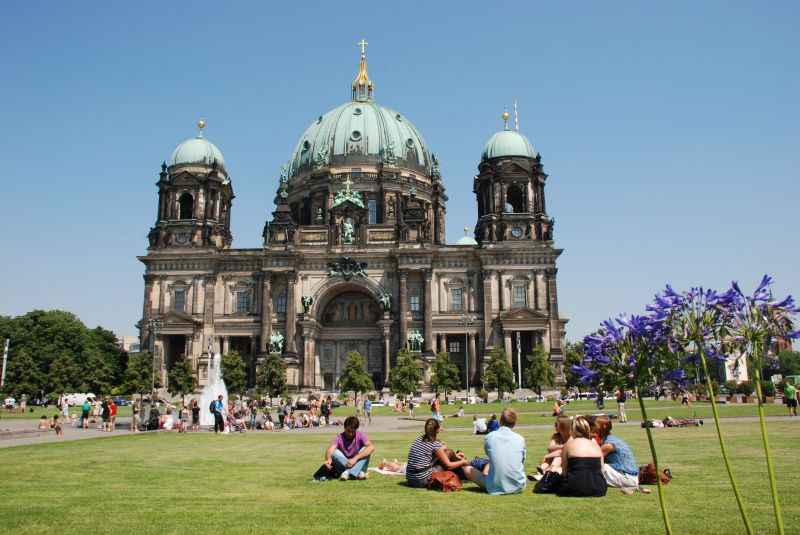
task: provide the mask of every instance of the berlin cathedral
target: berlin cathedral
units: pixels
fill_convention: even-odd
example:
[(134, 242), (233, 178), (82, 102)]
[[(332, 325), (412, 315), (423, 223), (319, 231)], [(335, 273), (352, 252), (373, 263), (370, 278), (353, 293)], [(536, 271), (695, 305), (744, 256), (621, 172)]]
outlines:
[(559, 376), (563, 377), (563, 354), (566, 319), (559, 317), (555, 262), (562, 251), (553, 245), (553, 220), (547, 213), (545, 198), (546, 178), (539, 155), (525, 136), (508, 125), (509, 113), (502, 114), (505, 126), (486, 142), (472, 185), (478, 209), (473, 234), (448, 245), (445, 239), (447, 195), (438, 160), (408, 117), (375, 102), (362, 39), (359, 71), (352, 83), (351, 100), (317, 117), (301, 135), (290, 160), (282, 167), (272, 216), (265, 222), (261, 249), (235, 249), (229, 226), (235, 191), (222, 152), (203, 135), (204, 121), (198, 122), (199, 134), (180, 143), (162, 166), (157, 183), (158, 208), (146, 255), (137, 258), (145, 264), (143, 316), (139, 324), (142, 347), (154, 347), (163, 384), (174, 362), (188, 358), (202, 387), (207, 381), (211, 353), (237, 351), (247, 363), (248, 385), (254, 385), (258, 361), (271, 352), (281, 353), (291, 391), (334, 390), (349, 351), (359, 351), (378, 390), (384, 387), (401, 347), (417, 352), (426, 371), (437, 352), (447, 352), (471, 386), (480, 386), (484, 360), (493, 347), (503, 348), (515, 372), (534, 347), (542, 346)]

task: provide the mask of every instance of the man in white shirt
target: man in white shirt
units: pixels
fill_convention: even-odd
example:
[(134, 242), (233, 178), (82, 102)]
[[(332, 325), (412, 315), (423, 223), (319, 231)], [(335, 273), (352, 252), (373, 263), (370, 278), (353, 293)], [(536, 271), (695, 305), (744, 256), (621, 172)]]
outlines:
[(487, 426), (485, 418), (478, 418), (477, 416), (473, 416), (473, 434), (482, 435), (487, 434)]

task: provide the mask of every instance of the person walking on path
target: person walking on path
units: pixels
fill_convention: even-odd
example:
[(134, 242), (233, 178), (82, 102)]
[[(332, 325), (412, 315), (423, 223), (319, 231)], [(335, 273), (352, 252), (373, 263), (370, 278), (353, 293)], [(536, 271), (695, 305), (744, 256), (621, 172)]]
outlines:
[(214, 416), (214, 428), (215, 434), (217, 434), (224, 431), (223, 411), (224, 409), (223, 396), (219, 395), (217, 400), (211, 402), (211, 406), (210, 409)]
[(787, 381), (784, 385), (784, 395), (789, 412), (789, 416), (797, 416), (797, 408), (798, 404), (797, 393), (797, 388), (792, 384)]
[(626, 423), (627, 419), (625, 411), (625, 403), (627, 400), (627, 396), (626, 391), (622, 388), (617, 388), (615, 395), (617, 403), (618, 409), (618, 417), (619, 423)]
[(372, 406), (372, 401), (367, 397), (365, 397), (363, 403), (365, 416), (368, 423), (369, 424), (371, 424)]
[(109, 419), (110, 417), (109, 426), (109, 431), (115, 431), (116, 425), (117, 407), (112, 398), (109, 401)]
[(82, 407), (80, 424), (83, 429), (88, 429), (89, 420), (90, 412), (92, 407), (90, 402), (88, 398), (83, 401)]
[(370, 455), (374, 452), (374, 447), (366, 434), (358, 431), (359, 421), (356, 416), (348, 416), (344, 423), (344, 431), (336, 435), (326, 451), (325, 466), (329, 469), (336, 469), (336, 473), (341, 472), (340, 480), (348, 480), (351, 476), (361, 480), (366, 479)]
[(432, 416), (437, 421), (441, 424), (443, 420), (441, 413), (441, 404), (438, 392), (432, 400), (430, 405)]

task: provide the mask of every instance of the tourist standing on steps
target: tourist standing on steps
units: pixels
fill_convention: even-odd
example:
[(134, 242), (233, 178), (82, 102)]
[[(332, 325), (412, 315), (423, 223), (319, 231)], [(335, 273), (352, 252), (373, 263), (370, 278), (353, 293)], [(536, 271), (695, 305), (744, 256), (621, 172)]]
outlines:
[(625, 411), (625, 403), (627, 400), (627, 396), (626, 391), (622, 388), (617, 388), (615, 395), (618, 407), (618, 418), (620, 423), (626, 423), (627, 419)]
[(336, 435), (326, 451), (325, 466), (329, 469), (335, 468), (340, 474), (340, 480), (346, 480), (352, 477), (362, 480), (367, 478), (367, 471), (370, 455), (374, 452), (374, 447), (366, 434), (358, 431), (359, 421), (356, 416), (348, 416), (344, 423), (344, 431)]
[(211, 402), (211, 411), (214, 416), (214, 428), (215, 434), (222, 432), (224, 432), (223, 410), (225, 409), (223, 401), (223, 396), (219, 395), (217, 400)]

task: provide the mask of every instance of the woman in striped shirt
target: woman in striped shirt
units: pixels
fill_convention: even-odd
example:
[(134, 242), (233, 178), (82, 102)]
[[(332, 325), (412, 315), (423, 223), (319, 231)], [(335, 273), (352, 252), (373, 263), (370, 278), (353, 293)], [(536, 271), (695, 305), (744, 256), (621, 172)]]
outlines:
[(444, 444), (437, 439), (440, 426), (439, 422), (433, 418), (429, 418), (425, 424), (425, 432), (412, 443), (409, 451), (406, 472), (406, 478), (409, 486), (422, 488), (427, 486), (434, 471), (445, 470), (456, 470), (463, 467), (465, 472), (470, 470), (469, 461), (465, 459), (463, 453), (459, 453), (456, 461), (451, 461), (445, 452), (446, 448)]

